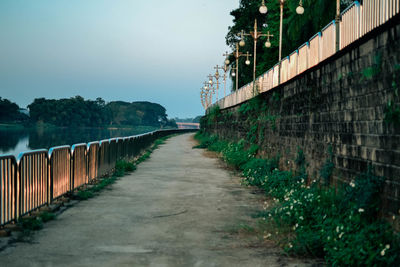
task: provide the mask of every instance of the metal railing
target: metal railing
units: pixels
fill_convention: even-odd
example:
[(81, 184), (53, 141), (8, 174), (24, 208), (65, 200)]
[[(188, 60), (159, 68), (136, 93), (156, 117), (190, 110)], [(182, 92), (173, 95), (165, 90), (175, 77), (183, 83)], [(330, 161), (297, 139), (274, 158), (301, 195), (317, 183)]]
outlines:
[(0, 225), (3, 225), (7, 223), (16, 219), (16, 215), (17, 207), (16, 203), (17, 193), (17, 163), (15, 157), (10, 155), (7, 155), (0, 157), (0, 219)]
[(87, 144), (77, 144), (72, 146), (71, 151), (72, 162), (71, 177), (71, 190), (75, 189), (89, 182), (88, 177), (88, 163)]
[(43, 149), (44, 150), (37, 150), (21, 153), (18, 158), (17, 165), (18, 163), (18, 177), (17, 194), (18, 206), (17, 215), (22, 216), (28, 213), (49, 203), (49, 192), (48, 161), (49, 163), (48, 155), (48, 151)]
[(115, 166), (116, 160), (125, 158), (129, 159), (138, 156), (142, 150), (148, 147), (158, 138), (177, 133), (193, 132), (191, 129), (175, 129), (171, 130), (160, 130), (141, 135), (122, 138), (114, 138), (86, 144), (78, 144), (71, 146), (62, 146), (50, 148), (49, 151), (44, 149), (20, 153), (17, 160), (13, 155), (0, 155), (0, 226), (7, 224), (45, 205), (50, 204), (58, 198), (110, 172)]
[(54, 147), (49, 150), (50, 172), (50, 181), (49, 202), (65, 194), (71, 190), (71, 150), (70, 146), (62, 146), (58, 147)]
[(98, 177), (99, 169), (99, 156), (98, 158), (99, 153), (100, 143), (98, 142), (91, 142), (87, 144), (87, 164), (88, 182), (92, 181), (93, 180)]
[[(339, 27), (339, 49), (342, 49), (357, 40), (362, 36), (390, 20), (392, 17), (400, 13), (400, 0), (363, 0), (363, 5), (356, 1), (354, 2), (341, 13), (342, 20), (338, 24), (334, 21), (331, 22), (318, 33), (311, 37), (309, 41), (302, 45), (288, 57), (284, 58), (272, 68), (263, 74), (258, 79), (262, 82), (255, 82), (258, 86), (258, 92), (265, 92), (295, 77), (308, 69), (312, 68), (336, 53), (336, 27)], [(222, 109), (237, 105), (248, 100), (254, 96), (252, 83), (249, 83), (217, 102), (213, 104), (218, 106)]]

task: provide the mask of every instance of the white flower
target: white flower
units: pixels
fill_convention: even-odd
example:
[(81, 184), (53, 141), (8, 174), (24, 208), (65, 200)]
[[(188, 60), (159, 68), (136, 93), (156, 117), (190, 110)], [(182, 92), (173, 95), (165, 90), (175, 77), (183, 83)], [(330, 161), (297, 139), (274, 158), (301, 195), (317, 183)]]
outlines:
[(394, 220), (397, 218), (393, 215), (392, 218)]
[(382, 256), (386, 255), (385, 254), (385, 249), (383, 249), (380, 254)]
[(364, 212), (364, 209), (363, 208), (359, 208), (358, 212), (360, 213)]
[(350, 183), (350, 186), (354, 188), (355, 186), (355, 184), (352, 180)]
[(290, 243), (288, 244), (290, 249), (291, 248), (294, 246)]
[(329, 235), (327, 238), (328, 242), (331, 238)]
[(271, 235), (269, 232), (268, 234), (264, 236), (264, 239), (266, 239), (272, 236)]
[(343, 232), (339, 234), (339, 238), (341, 239), (344, 234)]
[(390, 245), (388, 243), (385, 247), (386, 249), (390, 249)]
[(303, 216), (300, 216), (299, 218), (300, 220), (304, 220)]
[(336, 232), (339, 233), (339, 226), (336, 227)]

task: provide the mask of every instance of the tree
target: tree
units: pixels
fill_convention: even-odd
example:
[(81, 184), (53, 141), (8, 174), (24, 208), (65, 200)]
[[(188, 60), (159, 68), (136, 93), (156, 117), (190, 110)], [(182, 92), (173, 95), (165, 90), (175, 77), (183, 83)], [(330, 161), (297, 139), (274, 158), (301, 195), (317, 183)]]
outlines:
[(18, 115), (19, 111), (19, 106), (15, 103), (12, 102), (7, 99), (2, 99), (0, 96), (0, 121), (5, 122), (9, 122), (15, 120), (15, 119)]

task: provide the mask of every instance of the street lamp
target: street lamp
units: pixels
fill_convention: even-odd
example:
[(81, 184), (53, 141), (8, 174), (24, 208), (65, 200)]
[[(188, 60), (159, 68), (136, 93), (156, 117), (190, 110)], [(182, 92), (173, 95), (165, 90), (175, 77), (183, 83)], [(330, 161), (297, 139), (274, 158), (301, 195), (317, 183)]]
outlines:
[(216, 67), (213, 68), (216, 69), (215, 78), (216, 76), (217, 82), (217, 88), (218, 86), (218, 78), (220, 77), (219, 74), (218, 70), (224, 70), (223, 81), (224, 79), (224, 97), (226, 97), (226, 74), (228, 70), (228, 67), (225, 63), (224, 67), (219, 67), (217, 64)]
[(340, 45), (339, 41), (340, 35), (340, 29), (339, 24), (341, 20), (340, 7), (340, 0), (337, 0), (336, 7), (336, 15), (335, 19), (336, 27), (336, 51), (339, 51), (340, 49)]
[(226, 53), (222, 55), (225, 56), (225, 62), (224, 60), (225, 65), (229, 65), (230, 63), (229, 57), (230, 55), (228, 52), (227, 50)]
[[(240, 46), (244, 46), (245, 45), (244, 36), (252, 36), (254, 40), (254, 56), (253, 75), (253, 82), (255, 81), (256, 75), (256, 66), (257, 48), (257, 39), (263, 36), (268, 38), (266, 44), (265, 42), (265, 46), (268, 48), (271, 47), (270, 39), (269, 38), (274, 36), (270, 34), (263, 34), (257, 30), (257, 19), (255, 19), (254, 26), (254, 31), (249, 32), (251, 33), (246, 33), (242, 30), (238, 35), (241, 39), (239, 43)], [(248, 66), (247, 62), (246, 60), (246, 63)]]
[[(281, 61), (282, 55), (282, 43), (283, 19), (283, 10), (284, 4), (286, 0), (279, 0), (280, 6), (280, 26), (279, 43), (279, 62)], [(299, 5), (296, 9), (297, 14), (301, 14), (300, 15), (304, 13), (304, 9), (302, 5), (302, 0), (299, 0)]]
[(265, 14), (269, 11), (268, 10), (265, 4), (265, 0), (262, 0), (262, 3), (260, 7), (259, 6), (259, 11), (261, 14)]
[(302, 15), (304, 13), (304, 9), (302, 5), (302, 0), (300, 0), (299, 3), (299, 5), (296, 9), (296, 13), (300, 15)]
[(252, 56), (251, 53), (250, 55), (248, 51), (246, 54), (246, 59), (245, 63), (246, 65), (250, 65), (251, 63), (249, 59), (250, 56)]
[(240, 44), (236, 43), (236, 52), (235, 50), (234, 55), (236, 59), (236, 68), (232, 68), (232, 70), (234, 69), (236, 70), (236, 74), (231, 76), (236, 77), (236, 92), (238, 89), (238, 82), (239, 74), (238, 76), (239, 66), (239, 58), (242, 56), (246, 56), (246, 54), (239, 52), (239, 45)]
[(236, 67), (232, 67), (231, 70), (231, 76), (234, 77), (236, 76)]
[(203, 88), (202, 86), (200, 94), (201, 102), (202, 105), (204, 109), (206, 109), (205, 96), (204, 86)]
[(209, 74), (208, 77), (209, 81), (208, 82), (210, 85), (211, 87), (213, 84), (213, 75)]
[(212, 102), (212, 93), (213, 93), (210, 87), (209, 86), (209, 82), (204, 82), (204, 88), (206, 92), (206, 103), (207, 109), (208, 107)]

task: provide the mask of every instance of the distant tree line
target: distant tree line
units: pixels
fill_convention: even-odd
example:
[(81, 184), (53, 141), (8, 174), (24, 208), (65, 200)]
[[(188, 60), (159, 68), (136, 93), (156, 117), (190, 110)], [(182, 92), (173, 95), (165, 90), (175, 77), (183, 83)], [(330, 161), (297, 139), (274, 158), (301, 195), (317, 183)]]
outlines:
[(14, 122), (24, 122), (30, 119), (29, 118), (28, 116), (20, 112), (19, 113), (20, 108), (17, 104), (12, 102), (7, 99), (2, 99), (0, 96), (0, 123), (3, 122), (7, 123)]
[(199, 123), (202, 116), (197, 116), (194, 118), (177, 118), (177, 117), (173, 119), (177, 122), (181, 122), (192, 123)]
[(16, 122), (20, 121), (19, 117), (23, 117), (31, 123), (46, 123), (58, 126), (92, 127), (111, 126), (137, 126), (141, 125), (159, 127), (166, 127), (164, 126), (176, 127), (175, 120), (168, 120), (165, 108), (159, 104), (148, 102), (134, 102), (130, 103), (126, 102), (118, 101), (106, 103), (101, 97), (94, 100), (86, 100), (80, 96), (70, 98), (57, 100), (53, 99), (37, 98), (28, 106), (29, 112), (29, 117), (21, 113), (17, 104), (13, 103), (6, 99), (0, 99), (0, 122)]

